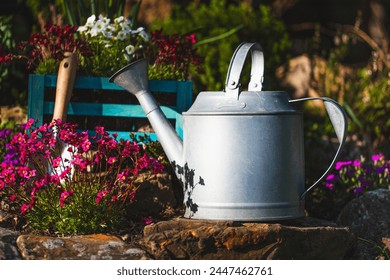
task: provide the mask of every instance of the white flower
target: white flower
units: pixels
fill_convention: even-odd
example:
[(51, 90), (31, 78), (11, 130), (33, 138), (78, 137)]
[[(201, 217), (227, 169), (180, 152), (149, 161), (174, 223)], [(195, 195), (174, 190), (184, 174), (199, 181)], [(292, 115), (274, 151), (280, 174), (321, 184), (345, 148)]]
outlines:
[(91, 16), (87, 19), (86, 26), (88, 27), (92, 27), (94, 24), (96, 17), (97, 16), (93, 15)]
[(86, 26), (79, 26), (77, 30), (78, 32), (83, 33), (87, 31), (88, 29), (88, 27)]
[(129, 62), (130, 62), (131, 58), (130, 60), (130, 56), (125, 53), (123, 54), (125, 59)]
[(125, 49), (127, 53), (129, 55), (130, 55), (134, 53), (135, 49), (136, 48), (132, 45), (128, 45), (128, 47), (127, 45)]
[(111, 32), (113, 32), (117, 29), (112, 25), (109, 25), (105, 28)]
[(106, 31), (105, 33), (104, 31), (104, 36), (109, 39), (113, 37), (113, 36), (112, 32), (108, 31)]
[(99, 34), (98, 33), (96, 28), (92, 28), (91, 30), (86, 33), (89, 34), (93, 37), (95, 37)]
[(106, 17), (104, 17), (104, 16), (100, 14), (99, 16), (99, 20), (103, 22), (106, 27), (110, 22), (110, 19)]
[(137, 30), (132, 31), (132, 34), (136, 34), (141, 32), (145, 30), (144, 29), (143, 27), (139, 27), (138, 29), (137, 27)]
[(145, 40), (145, 41), (149, 41), (149, 36), (145, 31), (141, 31), (139, 34), (139, 36)]
[(123, 21), (124, 21), (124, 17), (122, 16), (119, 17), (114, 19), (114, 22), (118, 24), (119, 23)]
[(130, 22), (125, 21), (127, 22), (122, 22), (119, 24), (121, 28), (121, 30), (127, 33), (131, 32), (131, 27), (129, 23)]
[(127, 33), (123, 31), (119, 31), (117, 35), (117, 39), (121, 41), (125, 40), (127, 37)]
[(94, 29), (95, 27), (98, 33), (103, 33), (105, 31), (106, 27), (107, 26), (103, 23), (105, 22), (99, 19), (100, 20), (96, 21), (95, 25), (93, 27)]

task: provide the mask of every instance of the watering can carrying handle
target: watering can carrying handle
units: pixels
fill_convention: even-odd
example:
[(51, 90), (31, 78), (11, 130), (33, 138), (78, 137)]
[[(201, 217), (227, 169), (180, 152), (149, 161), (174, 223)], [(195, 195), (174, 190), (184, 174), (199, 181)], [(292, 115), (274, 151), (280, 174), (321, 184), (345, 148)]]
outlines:
[(227, 73), (225, 89), (226, 95), (234, 98), (238, 99), (240, 85), (239, 81), (242, 69), (249, 51), (251, 51), (251, 57), (252, 61), (251, 70), (251, 78), (248, 87), (248, 91), (261, 91), (262, 87), (264, 70), (264, 57), (263, 53), (262, 48), (259, 43), (248, 43), (244, 42), (238, 46), (233, 55)]
[(340, 152), (342, 148), (345, 143), (347, 133), (348, 125), (347, 115), (341, 105), (332, 99), (324, 97), (311, 97), (307, 98), (291, 100), (288, 102), (300, 102), (314, 100), (323, 100), (325, 107), (337, 136), (339, 143), (340, 143), (336, 153), (331, 163), (327, 169), (321, 177), (304, 192), (301, 196), (303, 199), (307, 193), (313, 188), (323, 179), (327, 176), (334, 166), (339, 156)]

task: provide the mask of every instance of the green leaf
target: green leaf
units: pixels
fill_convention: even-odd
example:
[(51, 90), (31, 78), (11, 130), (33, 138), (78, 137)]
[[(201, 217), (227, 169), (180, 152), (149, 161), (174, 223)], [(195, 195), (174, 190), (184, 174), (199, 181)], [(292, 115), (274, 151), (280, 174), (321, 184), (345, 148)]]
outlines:
[(347, 102), (346, 103), (344, 100), (343, 105), (347, 113), (351, 118), (355, 124), (357, 124), (361, 129), (363, 126), (361, 122), (360, 122), (356, 115), (353, 111), (351, 107), (349, 106)]
[(241, 24), (236, 27), (220, 35), (205, 39), (200, 41), (193, 45), (196, 47), (200, 45), (211, 43), (216, 41), (224, 39), (234, 34), (244, 27), (244, 24)]

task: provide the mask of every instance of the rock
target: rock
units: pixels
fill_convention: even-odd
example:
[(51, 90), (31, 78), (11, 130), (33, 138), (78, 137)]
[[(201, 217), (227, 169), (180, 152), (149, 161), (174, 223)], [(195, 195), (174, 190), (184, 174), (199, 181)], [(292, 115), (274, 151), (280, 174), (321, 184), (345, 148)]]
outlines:
[(0, 228), (0, 260), (12, 260), (21, 259), (18, 249), (16, 245), (16, 240), (19, 234), (18, 232), (3, 228)]
[[(388, 243), (387, 243), (390, 236), (390, 190), (382, 189), (371, 191), (365, 193), (361, 196), (349, 202), (340, 213), (337, 222), (342, 225), (350, 227), (352, 233), (356, 235), (358, 240), (357, 245), (352, 256), (355, 259), (372, 259), (383, 258), (383, 254), (386, 246), (389, 249)], [(387, 253), (390, 254), (390, 249)]]
[(140, 242), (148, 252), (158, 259), (290, 259), (342, 259), (352, 247), (354, 242), (348, 228), (338, 226), (324, 221), (307, 218), (281, 223), (251, 223), (193, 220), (181, 218), (177, 218), (168, 221), (164, 221), (144, 227), (144, 237)]
[(174, 208), (176, 208), (177, 203), (172, 186), (171, 174), (167, 173), (153, 174), (148, 172), (139, 175), (136, 179), (135, 184), (141, 183), (141, 185), (136, 194), (135, 201), (129, 206), (129, 215), (139, 217), (146, 217), (150, 216), (154, 217), (159, 216), (169, 217), (174, 214)]
[(109, 235), (98, 234), (81, 236), (63, 237), (56, 237), (40, 236), (28, 234), (19, 236), (16, 242), (22, 255), (23, 259), (34, 260), (84, 260), (88, 259), (93, 260), (130, 260), (149, 259), (147, 253), (133, 245), (128, 244), (124, 242), (117, 237)]

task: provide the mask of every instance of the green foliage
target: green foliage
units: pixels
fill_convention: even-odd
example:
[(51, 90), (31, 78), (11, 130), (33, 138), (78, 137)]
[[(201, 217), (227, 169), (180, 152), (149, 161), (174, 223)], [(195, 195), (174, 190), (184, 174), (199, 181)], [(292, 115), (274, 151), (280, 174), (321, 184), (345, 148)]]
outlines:
[[(26, 95), (24, 92), (20, 92), (20, 87), (14, 85), (22, 85), (24, 84), (23, 80), (24, 76), (22, 71), (20, 69), (20, 65), (16, 64), (11, 65), (7, 65), (0, 62), (0, 90), (1, 94), (0, 98), (0, 102), (4, 104), (11, 103), (11, 102), (19, 104), (24, 105), (26, 101), (25, 100)], [(12, 28), (13, 20), (13, 16), (0, 16), (0, 58), (4, 52), (6, 53), (15, 48), (16, 44), (13, 37)]]
[[(157, 29), (162, 28), (166, 34), (187, 34), (195, 31), (199, 42), (210, 38), (214, 38), (226, 33), (231, 35), (220, 40), (198, 45), (198, 52), (200, 56), (204, 57), (204, 66), (202, 71), (195, 69), (191, 70), (191, 78), (199, 90), (220, 90), (224, 87), (224, 83), (230, 59), (236, 47), (243, 41), (259, 42), (263, 47), (265, 55), (265, 87), (272, 87), (275, 82), (275, 68), (286, 60), (290, 42), (284, 25), (282, 22), (271, 15), (270, 7), (261, 5), (256, 11), (246, 3), (232, 4), (227, 4), (227, 1), (213, 0), (208, 4), (204, 3), (197, 4), (193, 2), (184, 9), (176, 5), (172, 14), (165, 22), (157, 22), (152, 25), (152, 29)], [(247, 85), (249, 78), (245, 80), (245, 73), (241, 81), (243, 85)]]
[(97, 179), (87, 186), (82, 183), (78, 184), (74, 184), (74, 189), (80, 192), (78, 195), (73, 195), (64, 208), (60, 206), (58, 193), (49, 188), (36, 194), (36, 206), (29, 212), (25, 216), (29, 223), (29, 228), (33, 231), (37, 231), (55, 234), (80, 234), (97, 233), (116, 230), (126, 221), (119, 204), (95, 203), (96, 194), (101, 190)]
[[(75, 1), (65, 0), (27, 0), (26, 2), (32, 12), (36, 15), (42, 13), (44, 18), (49, 18), (51, 13), (50, 9), (50, 5), (52, 5), (63, 15), (68, 24), (75, 26), (79, 26), (83, 24), (87, 19), (90, 15), (95, 14), (95, 15), (102, 14), (110, 18), (122, 16), (124, 12), (125, 0), (79, 0)], [(141, 3), (137, 3), (134, 8), (138, 6)]]
[(358, 71), (356, 76), (348, 83), (348, 90), (349, 94), (345, 95), (344, 99), (348, 104), (356, 115), (358, 122), (354, 122), (352, 127), (353, 131), (361, 131), (370, 137), (378, 148), (382, 145), (386, 145), (386, 141), (390, 138), (390, 112), (388, 109), (390, 105), (390, 98), (389, 94), (390, 90), (390, 69), (385, 69), (382, 71), (374, 72), (368, 68), (363, 68)]
[(57, 74), (58, 72), (60, 62), (59, 61), (52, 58), (47, 58), (46, 60), (42, 60), (38, 65), (34, 72), (36, 74)]
[(62, 12), (67, 18), (70, 24), (74, 26), (79, 26), (83, 24), (91, 14), (92, 15), (104, 14), (106, 17), (111, 18), (123, 16), (124, 10), (125, 1), (121, 0), (109, 0), (111, 1), (103, 0), (81, 0), (77, 1), (63, 0), (57, 0), (61, 6)]

